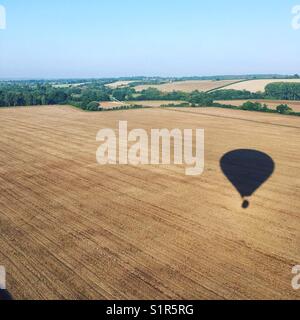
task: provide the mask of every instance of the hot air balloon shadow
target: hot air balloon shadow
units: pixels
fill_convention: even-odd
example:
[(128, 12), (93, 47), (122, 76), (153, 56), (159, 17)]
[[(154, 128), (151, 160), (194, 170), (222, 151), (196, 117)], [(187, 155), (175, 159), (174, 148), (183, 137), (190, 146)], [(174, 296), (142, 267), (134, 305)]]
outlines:
[(6, 290), (4, 290), (0, 289), (0, 301), (6, 301), (13, 300), (13, 298), (10, 293)]
[(257, 189), (265, 183), (272, 175), (275, 169), (275, 164), (272, 158), (268, 155), (260, 151), (244, 149), (232, 151), (224, 155), (220, 161), (220, 165), (223, 172), (228, 179), (230, 181), (240, 194), (243, 200), (242, 208), (247, 209), (250, 204), (246, 198), (251, 197)]

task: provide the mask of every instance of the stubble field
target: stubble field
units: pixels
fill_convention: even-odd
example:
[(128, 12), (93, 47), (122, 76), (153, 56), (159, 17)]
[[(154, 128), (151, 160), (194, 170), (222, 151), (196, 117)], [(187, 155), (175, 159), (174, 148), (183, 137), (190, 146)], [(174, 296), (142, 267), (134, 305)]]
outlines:
[(121, 87), (125, 87), (129, 85), (131, 83), (135, 81), (116, 81), (118, 82), (114, 82), (106, 85), (106, 86), (111, 88), (112, 89), (120, 88)]
[(300, 83), (300, 79), (255, 79), (257, 80), (253, 80), (245, 81), (233, 84), (226, 87), (225, 90), (231, 90), (229, 89), (236, 90), (246, 90), (254, 93), (257, 92), (264, 92), (267, 85), (271, 83), (285, 82), (286, 83)]
[(150, 88), (155, 88), (163, 92), (181, 91), (184, 92), (192, 92), (196, 90), (203, 92), (205, 92), (223, 87), (237, 82), (241, 80), (223, 80), (219, 81), (205, 80), (191, 80), (189, 81), (178, 81), (157, 85), (143, 85), (135, 87), (135, 90), (139, 92), (140, 91)]
[[(298, 118), (230, 110), (208, 109), (151, 109), (97, 113), (82, 112), (67, 106), (5, 109), (0, 109), (1, 125), (0, 148), (0, 265), (6, 266), (8, 291), (17, 299), (255, 299), (300, 299), (300, 293), (291, 288), (292, 267), (300, 262), (300, 171), (299, 164), (300, 122)], [(99, 166), (96, 162), (96, 134), (100, 128), (116, 128), (119, 120), (129, 120), (129, 128), (204, 128), (206, 136), (205, 172), (202, 176), (190, 177), (184, 175), (184, 168), (173, 166)], [(250, 208), (241, 209), (241, 198), (222, 173), (219, 166), (220, 158), (229, 151), (243, 148), (254, 149), (268, 153), (277, 165), (274, 174), (256, 193), (250, 200)]]
[(274, 109), (281, 104), (286, 104), (295, 112), (300, 112), (300, 101), (282, 100), (258, 100), (254, 99), (252, 100), (222, 100), (216, 101), (216, 102), (227, 105), (242, 106), (245, 102), (249, 101), (254, 102), (258, 102), (262, 104), (266, 104), (270, 109)]
[(173, 100), (148, 100), (142, 101), (138, 100), (140, 101), (130, 101), (127, 103), (134, 105), (134, 104), (139, 105), (146, 107), (160, 107), (166, 105), (172, 104), (177, 105), (184, 103), (185, 103), (185, 101)]

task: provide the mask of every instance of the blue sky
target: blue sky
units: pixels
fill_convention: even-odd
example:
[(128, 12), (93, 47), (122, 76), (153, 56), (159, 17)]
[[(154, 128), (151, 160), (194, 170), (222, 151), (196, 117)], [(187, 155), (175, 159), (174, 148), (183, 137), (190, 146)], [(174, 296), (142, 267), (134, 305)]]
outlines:
[(291, 10), (294, 5), (300, 4), (300, 0), (254, 0), (250, 1), (227, 0), (211, 1), (191, 0), (33, 0), (0, 0), (0, 4), (5, 6), (7, 14), (7, 30), (0, 30), (0, 78), (55, 78), (78, 77), (106, 77), (147, 75), (174, 76), (263, 73), (300, 73), (300, 30), (293, 30), (291, 26), (292, 16)]

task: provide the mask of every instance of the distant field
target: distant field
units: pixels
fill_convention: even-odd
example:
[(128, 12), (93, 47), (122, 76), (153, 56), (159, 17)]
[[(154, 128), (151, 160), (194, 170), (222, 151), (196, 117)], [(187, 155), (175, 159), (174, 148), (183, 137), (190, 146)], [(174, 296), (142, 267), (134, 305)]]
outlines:
[(137, 105), (147, 107), (160, 107), (163, 105), (173, 104), (175, 105), (183, 103), (185, 101), (175, 101), (165, 100), (157, 101), (159, 100), (156, 100), (152, 101), (128, 101), (118, 102), (110, 101), (100, 102), (101, 107), (105, 109), (111, 109), (123, 106), (133, 105)]
[(202, 80), (198, 80), (196, 81), (188, 81), (172, 82), (164, 84), (158, 85), (143, 85), (135, 87), (136, 92), (137, 91), (141, 91), (150, 88), (156, 88), (161, 91), (164, 92), (180, 91), (187, 92), (191, 92), (197, 90), (204, 92), (205, 92), (235, 83), (241, 80), (230, 80), (214, 81), (208, 80), (210, 81)]
[[(287, 115), (272, 114), (268, 113), (250, 111), (238, 110), (226, 109), (210, 107), (202, 107), (198, 108), (184, 108), (180, 109), (176, 108), (168, 108), (166, 109), (183, 113), (189, 113), (191, 116), (196, 114), (219, 118), (223, 118), (223, 121), (232, 119), (241, 120), (249, 122), (252, 122), (252, 126), (255, 127), (255, 123), (259, 123), (264, 124), (268, 127), (268, 125), (276, 125), (284, 127), (288, 127), (300, 129), (300, 118)], [(244, 141), (251, 145), (251, 138)]]
[(161, 101), (156, 100), (154, 101), (130, 101), (125, 103), (130, 104), (134, 104), (143, 106), (148, 107), (159, 107), (163, 105), (173, 104), (175, 105), (180, 104), (185, 102), (183, 101), (169, 101), (171, 100), (165, 101), (161, 100)]
[(55, 88), (62, 88), (77, 87), (88, 83), (86, 83), (85, 81), (85, 83), (81, 83), (65, 84), (58, 84), (52, 86)]
[(119, 81), (109, 84), (106, 85), (106, 86), (111, 88), (114, 89), (121, 87), (127, 86), (131, 83), (135, 81)]
[(239, 90), (246, 90), (252, 92), (257, 92), (259, 91), (264, 92), (267, 85), (271, 83), (282, 82), (286, 82), (291, 83), (295, 82), (300, 83), (300, 79), (282, 79), (284, 80), (276, 79), (270, 79), (268, 80), (262, 79), (258, 80), (253, 80), (245, 81), (233, 84), (226, 87), (223, 89), (230, 90), (228, 89)]
[(130, 103), (124, 102), (118, 102), (110, 101), (106, 101), (104, 102), (100, 102), (100, 106), (105, 109), (111, 109), (127, 105), (131, 104)]
[(296, 112), (300, 112), (300, 101), (277, 100), (258, 100), (252, 99), (254, 100), (221, 100), (215, 101), (215, 102), (227, 105), (242, 106), (245, 102), (250, 101), (255, 102), (259, 102), (263, 104), (267, 104), (270, 109), (276, 109), (277, 106), (281, 104), (286, 104)]
[[(0, 264), (5, 266), (8, 274), (7, 289), (15, 299), (130, 299), (176, 299), (299, 299), (299, 292), (291, 288), (292, 267), (300, 263), (300, 200), (299, 195), (300, 119), (296, 117), (213, 108), (162, 109), (156, 108), (139, 110), (90, 113), (66, 106), (48, 107), (0, 108), (1, 125), (0, 148)], [(101, 166), (96, 163), (96, 151), (100, 144), (96, 142), (96, 133), (103, 128), (115, 128), (120, 120), (127, 120), (130, 129), (143, 128), (149, 133), (154, 128), (205, 129), (205, 173), (201, 176), (194, 177), (184, 176), (184, 167), (171, 165), (159, 166)], [(250, 198), (251, 206), (246, 210), (241, 208), (242, 199), (220, 170), (220, 159), (226, 152), (241, 148), (249, 148), (265, 152), (275, 160), (276, 168), (274, 175)]]

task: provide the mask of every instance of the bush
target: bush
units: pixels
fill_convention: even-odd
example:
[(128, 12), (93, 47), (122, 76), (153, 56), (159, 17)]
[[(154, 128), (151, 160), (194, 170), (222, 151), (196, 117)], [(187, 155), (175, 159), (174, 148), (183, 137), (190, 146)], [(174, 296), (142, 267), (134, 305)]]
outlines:
[(268, 109), (267, 105), (266, 104), (262, 105), (262, 104), (258, 102), (254, 102), (249, 101), (245, 102), (242, 106), (243, 111), (244, 110), (253, 111), (267, 111)]
[(203, 106), (211, 106), (213, 103), (213, 98), (207, 94), (203, 92), (195, 91), (194, 92), (193, 91), (188, 99), (188, 103), (189, 101), (192, 105)]
[(98, 102), (94, 101), (93, 101), (89, 103), (88, 103), (85, 109), (91, 111), (99, 111), (99, 106), (100, 106)]
[(292, 111), (293, 111), (289, 106), (285, 104), (282, 104), (278, 106), (277, 107), (276, 109), (278, 113), (283, 114), (288, 114)]

